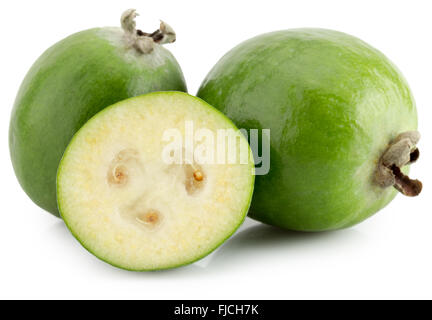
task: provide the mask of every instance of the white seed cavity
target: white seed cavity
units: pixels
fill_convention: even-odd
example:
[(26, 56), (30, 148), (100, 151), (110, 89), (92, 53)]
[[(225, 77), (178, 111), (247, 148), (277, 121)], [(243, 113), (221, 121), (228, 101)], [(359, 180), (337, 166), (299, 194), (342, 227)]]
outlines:
[(140, 168), (141, 164), (139, 159), (139, 155), (137, 151), (133, 149), (124, 149), (116, 154), (109, 167), (107, 173), (107, 181), (110, 186), (125, 186), (129, 181), (132, 175), (136, 170)]
[[(166, 205), (165, 198), (160, 198), (158, 183), (162, 183), (170, 185), (166, 190), (170, 190), (176, 192), (184, 188), (187, 196), (198, 196), (204, 189), (208, 180), (205, 168), (196, 162), (184, 164), (158, 165), (154, 163), (148, 163), (144, 168), (144, 160), (140, 159), (140, 155), (137, 150), (131, 149), (123, 149), (114, 156), (107, 170), (107, 180), (110, 187), (112, 187), (114, 192), (118, 192), (116, 188), (126, 188), (129, 184), (131, 189), (125, 189), (128, 193), (122, 193), (125, 197), (118, 204), (118, 212), (122, 220), (138, 228), (144, 232), (159, 230), (163, 224), (167, 221), (167, 216), (170, 211), (169, 206)], [(166, 197), (171, 197), (168, 193)]]

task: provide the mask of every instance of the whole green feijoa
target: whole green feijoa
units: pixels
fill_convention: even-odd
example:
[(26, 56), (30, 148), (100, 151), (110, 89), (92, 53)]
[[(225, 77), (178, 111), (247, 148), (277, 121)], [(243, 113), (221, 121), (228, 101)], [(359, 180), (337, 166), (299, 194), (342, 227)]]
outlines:
[(289, 229), (307, 231), (332, 230), (351, 226), (364, 220), (388, 204), (396, 195), (396, 189), (408, 196), (415, 196), (421, 192), (421, 183), (406, 176), (408, 170), (407, 165), (417, 160), (419, 154), (416, 145), (420, 137), (417, 131), (417, 113), (413, 96), (402, 74), (382, 53), (355, 37), (339, 32), (320, 29), (295, 29), (265, 34), (246, 41), (230, 51), (215, 65), (201, 85), (198, 96), (222, 111), (236, 123), (237, 127), (249, 129), (270, 129), (270, 169), (267, 175), (257, 176), (250, 216), (263, 222)]
[(53, 214), (58, 215), (56, 199), (56, 173), (60, 160), (67, 145), (74, 134), (88, 119), (102, 109), (123, 99), (154, 91), (186, 91), (186, 86), (182, 72), (174, 56), (161, 45), (175, 41), (175, 32), (166, 24), (161, 22), (160, 29), (150, 34), (135, 29), (135, 10), (131, 9), (123, 14), (121, 20), (122, 28), (109, 27), (86, 30), (69, 36), (51, 47), (36, 61), (27, 74), (18, 92), (11, 117), (9, 139), (11, 158), (16, 175), (23, 189), (36, 204)]

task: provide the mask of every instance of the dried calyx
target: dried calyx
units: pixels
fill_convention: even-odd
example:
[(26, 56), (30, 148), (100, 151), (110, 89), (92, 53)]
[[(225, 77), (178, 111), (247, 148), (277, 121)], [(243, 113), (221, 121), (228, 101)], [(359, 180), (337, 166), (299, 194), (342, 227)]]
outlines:
[(133, 47), (139, 52), (145, 54), (151, 53), (153, 51), (156, 44), (162, 44), (171, 43), (176, 40), (176, 35), (173, 29), (169, 25), (162, 21), (160, 24), (160, 28), (152, 33), (147, 33), (136, 29), (136, 24), (135, 19), (138, 15), (135, 9), (129, 9), (122, 14), (121, 21), (121, 25), (124, 32), (124, 36), (127, 43), (129, 47)]
[(413, 163), (418, 159), (420, 154), (416, 145), (420, 139), (420, 134), (416, 131), (410, 131), (398, 135), (394, 141), (389, 146), (383, 154), (379, 162), (375, 178), (378, 184), (382, 187), (387, 187), (394, 186), (398, 191), (407, 196), (417, 196), (422, 191), (422, 183), (418, 180), (413, 180), (404, 174), (401, 169), (405, 166)]

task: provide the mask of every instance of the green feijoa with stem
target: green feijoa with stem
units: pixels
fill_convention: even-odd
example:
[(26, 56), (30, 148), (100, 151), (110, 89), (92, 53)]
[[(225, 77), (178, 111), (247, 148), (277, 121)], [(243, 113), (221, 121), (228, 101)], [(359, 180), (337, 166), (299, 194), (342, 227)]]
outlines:
[(420, 137), (417, 131), (417, 112), (413, 96), (405, 79), (393, 63), (379, 51), (357, 38), (341, 32), (321, 29), (294, 29), (264, 34), (246, 41), (229, 51), (213, 68), (202, 83), (197, 95), (223, 112), (241, 129), (271, 129), (270, 150), (270, 171), (265, 175), (257, 176), (250, 216), (263, 222), (289, 229), (307, 231), (331, 230), (352, 226), (369, 217), (385, 206), (394, 198), (398, 191), (408, 196), (415, 196), (421, 192), (421, 182), (407, 178), (408, 165), (417, 160), (419, 153), (416, 145)]
[(159, 29), (152, 33), (146, 33), (136, 29), (135, 24), (136, 11), (130, 8), (121, 16), (121, 28), (113, 27), (96, 28), (76, 33), (58, 42), (42, 54), (33, 65), (25, 77), (18, 92), (11, 116), (9, 136), (10, 153), (16, 175), (23, 189), (36, 204), (55, 215), (59, 214), (56, 201), (56, 174), (59, 162), (67, 145), (74, 134), (89, 118), (107, 106), (127, 98), (154, 91), (186, 91), (186, 86), (181, 69), (173, 55), (161, 45), (175, 41), (176, 35), (170, 26), (162, 21)]

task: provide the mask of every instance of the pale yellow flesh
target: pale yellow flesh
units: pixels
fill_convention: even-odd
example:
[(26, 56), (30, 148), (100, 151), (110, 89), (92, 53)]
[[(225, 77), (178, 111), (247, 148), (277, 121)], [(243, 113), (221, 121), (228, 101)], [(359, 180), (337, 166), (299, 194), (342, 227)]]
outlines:
[(132, 99), (120, 103), (102, 112), (92, 119), (77, 133), (66, 152), (59, 169), (58, 180), (58, 198), (61, 214), (71, 231), (86, 248), (100, 258), (114, 265), (131, 270), (149, 270), (167, 268), (182, 265), (194, 261), (210, 252), (231, 235), (243, 220), (249, 206), (253, 185), (253, 162), (228, 164), (168, 164), (162, 161), (162, 152), (167, 143), (162, 140), (164, 130), (175, 128), (184, 134), (186, 121), (192, 121), (195, 129), (206, 128), (213, 132), (234, 127), (226, 118), (198, 99), (179, 93), (158, 93)]

